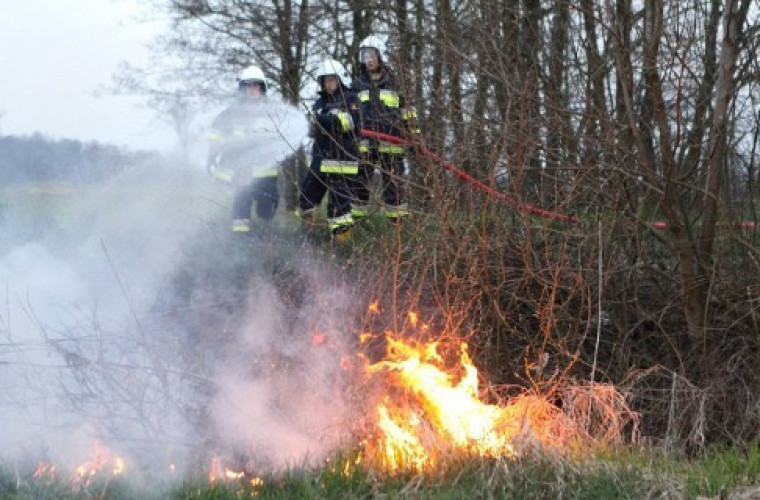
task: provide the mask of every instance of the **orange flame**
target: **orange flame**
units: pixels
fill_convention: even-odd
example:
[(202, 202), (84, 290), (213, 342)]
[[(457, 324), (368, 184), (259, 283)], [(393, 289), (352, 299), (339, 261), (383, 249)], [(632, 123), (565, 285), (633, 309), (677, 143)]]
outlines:
[(364, 344), (365, 343), (371, 339), (375, 338), (376, 336), (375, 334), (364, 332), (359, 335), (359, 337), (360, 343)]
[(45, 479), (54, 480), (56, 475), (56, 466), (52, 465), (45, 462), (39, 462), (37, 467), (33, 475), (34, 479), (39, 480)]
[(223, 466), (222, 461), (218, 456), (213, 456), (211, 459), (211, 463), (209, 469), (208, 477), (210, 484), (221, 480), (226, 481), (234, 481), (242, 478), (245, 476), (245, 472), (241, 470), (235, 470), (226, 466)]
[(570, 425), (559, 409), (540, 398), (523, 396), (504, 406), (487, 404), (478, 399), (478, 372), (469, 355), (467, 343), (452, 341), (458, 350), (454, 366), (447, 366), (439, 350), (439, 341), (425, 343), (414, 340), (404, 340), (388, 334), (386, 359), (367, 366), (366, 371), (372, 377), (383, 377), (386, 393), (376, 408), (375, 419), (376, 435), (365, 442), (365, 453), (368, 462), (375, 463), (388, 470), (409, 469), (420, 471), (436, 467), (446, 457), (466, 455), (493, 458), (514, 458), (526, 443), (534, 442), (544, 447), (561, 446), (559, 428)]
[(113, 455), (108, 449), (96, 441), (93, 444), (89, 453), (89, 460), (82, 463), (75, 468), (72, 483), (88, 486), (94, 477), (100, 474), (106, 474), (115, 476), (122, 475), (125, 471), (126, 467), (126, 463), (124, 459), (118, 456)]
[(408, 314), (408, 316), (410, 323), (413, 328), (417, 327), (418, 320), (418, 316), (416, 312), (410, 311)]

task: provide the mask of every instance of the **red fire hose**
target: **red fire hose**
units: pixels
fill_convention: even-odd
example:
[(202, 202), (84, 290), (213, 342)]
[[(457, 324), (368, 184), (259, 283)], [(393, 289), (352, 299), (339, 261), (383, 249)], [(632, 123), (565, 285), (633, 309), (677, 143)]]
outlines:
[[(521, 203), (506, 195), (493, 189), (492, 187), (474, 178), (460, 169), (455, 165), (446, 161), (423, 146), (417, 145), (418, 151), (424, 156), (432, 160), (441, 165), (444, 169), (453, 173), (461, 180), (469, 184), (475, 188), (488, 194), (514, 207), (521, 212), (540, 216), (548, 219), (557, 220), (572, 223), (580, 222), (576, 216), (545, 210), (525, 203)], [(370, 137), (395, 144), (406, 146), (412, 145), (411, 141), (387, 134), (379, 132), (363, 129), (361, 134), (366, 137)]]

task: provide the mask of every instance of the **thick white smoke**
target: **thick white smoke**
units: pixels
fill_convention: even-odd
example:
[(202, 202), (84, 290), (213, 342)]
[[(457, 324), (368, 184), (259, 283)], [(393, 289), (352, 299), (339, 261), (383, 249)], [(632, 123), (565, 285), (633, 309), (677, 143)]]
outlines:
[[(58, 462), (62, 470), (82, 460), (95, 439), (133, 462), (133, 466), (168, 467), (168, 463), (205, 462), (205, 453), (239, 454), (257, 466), (275, 468), (323, 457), (343, 440), (349, 412), (340, 360), (350, 352), (352, 304), (350, 290), (339, 278), (321, 276), (322, 264), (307, 259), (292, 233), (257, 235), (246, 241), (231, 241), (228, 232), (230, 193), (199, 172), (157, 162), (137, 167), (105, 186), (83, 190), (82, 195), (71, 198), (45, 229), (29, 234), (12, 206), (7, 208), (0, 222), (0, 304), (0, 448), (9, 456)], [(326, 341), (315, 344), (312, 334), (323, 334)]]
[(308, 133), (308, 122), (303, 112), (298, 108), (284, 101), (278, 96), (264, 97), (256, 99), (239, 96), (213, 121), (213, 132), (217, 137), (210, 160), (213, 167), (222, 170), (232, 169), (236, 171), (236, 181), (240, 179), (247, 183), (250, 175), (259, 175), (262, 171), (276, 167), (295, 152), (304, 143)]
[(299, 278), (311, 281), (313, 293), (294, 311), (288, 311), (271, 287), (265, 286), (248, 296), (247, 319), (239, 337), (236, 355), (229, 365), (229, 369), (219, 381), (219, 389), (213, 402), (213, 419), (222, 439), (232, 446), (239, 446), (252, 463), (247, 466), (272, 469), (316, 463), (341, 446), (349, 436), (350, 411), (347, 374), (341, 368), (343, 360), (350, 355), (352, 331), (349, 319), (354, 305), (350, 291), (331, 282), (317, 270), (319, 264), (311, 262), (312, 268)]
[(307, 136), (308, 132), (308, 123), (302, 111), (295, 107), (283, 101), (278, 97), (270, 97), (259, 106), (253, 106), (253, 120), (259, 123), (260, 131), (254, 135), (255, 145), (253, 149), (259, 157), (264, 158), (271, 162), (280, 162), (296, 150)]
[[(150, 414), (140, 415), (136, 394), (154, 389), (133, 386), (156, 377), (139, 373), (154, 362), (146, 355), (145, 318), (162, 282), (170, 276), (181, 259), (183, 251), (216, 211), (213, 199), (200, 196), (205, 190), (192, 178), (157, 162), (140, 166), (105, 186), (57, 186), (52, 189), (73, 190), (58, 197), (66, 200), (53, 209), (39, 206), (39, 212), (49, 219), (42, 229), (29, 233), (27, 226), (40, 226), (35, 217), (20, 217), (14, 206), (7, 206), (2, 221), (3, 242), (0, 257), (0, 298), (4, 305), (0, 327), (3, 343), (0, 347), (0, 378), (4, 384), (0, 416), (0, 447), (8, 453), (23, 450), (31, 455), (43, 449), (50, 456), (38, 459), (55, 459), (65, 455), (85, 454), (94, 439), (151, 439), (140, 432), (152, 426)], [(48, 202), (56, 196), (35, 194), (34, 188), (19, 186), (17, 195)]]

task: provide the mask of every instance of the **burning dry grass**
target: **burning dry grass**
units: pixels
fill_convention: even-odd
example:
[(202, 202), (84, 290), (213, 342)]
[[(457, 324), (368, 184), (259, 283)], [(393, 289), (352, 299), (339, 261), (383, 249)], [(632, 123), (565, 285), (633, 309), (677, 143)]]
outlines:
[(386, 356), (378, 362), (365, 364), (366, 382), (375, 392), (363, 431), (362, 458), (368, 467), (393, 472), (403, 470), (422, 472), (442, 468), (463, 458), (510, 459), (538, 455), (565, 457), (581, 457), (630, 442), (637, 437), (638, 415), (629, 408), (624, 397), (614, 386), (605, 384), (568, 384), (563, 387), (555, 386), (548, 395), (525, 391), (488, 404), (480, 391), (481, 379), (468, 353), (467, 343), (454, 339), (426, 341), (401, 338), (386, 334)]
[(106, 447), (97, 441), (92, 444), (87, 459), (75, 466), (72, 471), (62, 471), (58, 465), (43, 461), (39, 462), (33, 474), (35, 480), (41, 482), (53, 482), (62, 481), (69, 485), (70, 490), (75, 492), (88, 490), (96, 483), (105, 481), (106, 485), (113, 478), (123, 475), (127, 468), (125, 459), (113, 453)]

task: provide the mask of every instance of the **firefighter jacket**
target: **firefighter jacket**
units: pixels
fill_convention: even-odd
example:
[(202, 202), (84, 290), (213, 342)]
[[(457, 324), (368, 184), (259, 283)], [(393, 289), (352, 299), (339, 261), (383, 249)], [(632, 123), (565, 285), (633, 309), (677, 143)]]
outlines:
[(360, 131), (359, 105), (355, 95), (347, 90), (344, 86), (332, 95), (322, 91), (313, 106), (312, 125), (310, 134), (313, 139), (312, 157), (321, 159), (320, 172), (330, 174), (357, 174), (359, 154), (358, 147), (358, 138)]
[(209, 159), (209, 170), (214, 177), (233, 184), (245, 184), (256, 178), (274, 177), (278, 175), (279, 164), (293, 154), (306, 132), (306, 122), (302, 114), (296, 108), (277, 99), (265, 97), (254, 99), (242, 97), (219, 114), (212, 123), (210, 136)]
[[(384, 74), (379, 80), (373, 80), (367, 73), (362, 73), (352, 82), (351, 90), (356, 93), (360, 104), (363, 123), (364, 128), (398, 137), (406, 137), (410, 133), (416, 132), (416, 110), (409, 104), (401, 93), (397, 79), (384, 67)], [(370, 141), (376, 145), (379, 153), (404, 153), (404, 147), (381, 141)], [(367, 152), (366, 142), (361, 152)]]

